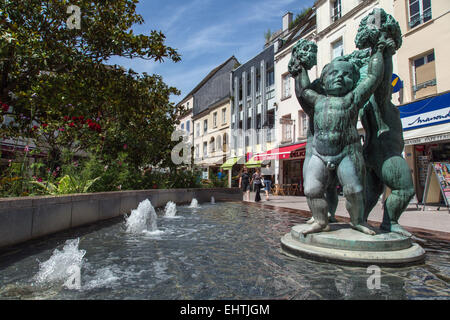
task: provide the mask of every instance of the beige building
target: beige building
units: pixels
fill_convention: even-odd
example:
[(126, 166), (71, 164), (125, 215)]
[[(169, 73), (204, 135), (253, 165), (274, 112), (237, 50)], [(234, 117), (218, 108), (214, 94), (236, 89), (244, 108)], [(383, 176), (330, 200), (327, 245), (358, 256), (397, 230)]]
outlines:
[[(282, 30), (281, 40), (277, 43), (274, 57), (275, 63), (275, 88), (277, 105), (276, 120), (276, 134), (279, 143), (280, 155), (275, 161), (278, 174), (275, 182), (282, 185), (289, 184), (298, 184), (303, 185), (303, 177), (302, 173), (305, 154), (306, 142), (309, 118), (302, 109), (295, 94), (295, 81), (288, 71), (288, 65), (291, 58), (292, 47), (296, 44), (299, 39), (305, 39), (313, 41), (316, 34), (316, 12), (312, 10), (306, 14), (297, 26)], [(292, 13), (287, 13), (283, 18), (283, 29), (292, 24)], [(315, 66), (308, 72), (311, 80), (316, 78), (317, 71)], [(303, 193), (301, 186), (299, 193)]]
[[(427, 180), (429, 163), (436, 162), (450, 162), (450, 61), (448, 57), (450, 50), (450, 0), (393, 0), (394, 10), (394, 16), (399, 23), (403, 36), (403, 43), (397, 54), (398, 74), (403, 83), (401, 104), (399, 108), (403, 126), (403, 133), (405, 144), (405, 157), (413, 173), (415, 187), (418, 200), (422, 201)], [(439, 201), (439, 187), (434, 193), (435, 201)]]
[(403, 98), (402, 103), (406, 103), (431, 95), (444, 92), (450, 90), (450, 60), (448, 57), (450, 50), (450, 1), (446, 0), (393, 0), (394, 6), (394, 16), (399, 23), (403, 36), (403, 43), (398, 52), (398, 71), (404, 83)]
[(194, 155), (194, 165), (202, 169), (202, 178), (206, 180), (211, 180), (213, 174), (217, 177), (221, 166), (226, 160), (228, 151), (230, 123), (231, 117), (230, 102), (231, 72), (239, 63), (236, 57), (232, 56), (211, 71), (191, 92), (193, 104), (192, 122)]
[(181, 106), (183, 108), (184, 112), (179, 116), (178, 121), (179, 119), (179, 123), (176, 127), (176, 130), (185, 131), (189, 136), (188, 141), (192, 147), (193, 145), (193, 122), (192, 118), (193, 110), (193, 97), (192, 95), (188, 95), (188, 96), (178, 103), (177, 106)]
[(194, 134), (194, 164), (205, 169), (203, 178), (209, 179), (209, 173), (215, 173), (222, 164), (226, 161), (227, 147), (229, 138), (228, 135), (230, 120), (230, 99), (227, 97), (216, 104), (212, 106), (193, 117), (194, 125), (195, 123)]

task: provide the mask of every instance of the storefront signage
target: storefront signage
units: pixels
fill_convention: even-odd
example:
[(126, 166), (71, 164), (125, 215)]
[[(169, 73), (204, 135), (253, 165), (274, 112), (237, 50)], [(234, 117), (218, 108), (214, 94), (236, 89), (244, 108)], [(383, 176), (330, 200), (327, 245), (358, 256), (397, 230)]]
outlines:
[(410, 116), (411, 117), (402, 118), (402, 124), (404, 130), (408, 130), (414, 128), (423, 127), (446, 122), (450, 122), (450, 106), (442, 109), (433, 111), (418, 115)]
[(392, 74), (392, 82), (391, 82), (393, 89), (393, 93), (399, 92), (402, 87), (403, 89), (403, 80), (402, 82), (398, 75), (394, 74)]
[(404, 143), (405, 145), (409, 145), (424, 144), (429, 143), (446, 140), (450, 140), (450, 132), (448, 133), (446, 133), (432, 136), (416, 138), (405, 140)]
[(450, 93), (440, 95), (405, 105), (399, 107), (400, 115), (404, 131), (424, 127), (450, 122)]
[(450, 202), (450, 163), (442, 162), (436, 162), (434, 163), (430, 163), (429, 165), (426, 183), (424, 195), (424, 204), (440, 204), (440, 197), (441, 194), (447, 207), (449, 206)]
[(291, 151), (290, 156), (290, 158), (305, 158), (305, 153), (306, 153), (305, 149), (301, 149), (299, 150), (295, 150)]

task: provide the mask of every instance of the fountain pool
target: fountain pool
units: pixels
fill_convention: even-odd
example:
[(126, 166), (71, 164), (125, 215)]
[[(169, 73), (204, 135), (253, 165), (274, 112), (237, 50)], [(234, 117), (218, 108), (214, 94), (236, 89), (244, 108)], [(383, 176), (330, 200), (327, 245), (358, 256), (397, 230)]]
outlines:
[[(157, 210), (157, 233), (146, 232), (128, 233), (124, 217), (61, 233), (16, 247), (0, 255), (0, 299), (450, 299), (450, 242), (421, 239), (415, 239), (428, 253), (424, 265), (401, 268), (381, 268), (381, 280), (379, 289), (368, 289), (367, 280), (369, 275), (366, 268), (341, 266), (285, 256), (280, 249), (280, 239), (293, 225), (306, 222), (305, 218), (297, 214), (272, 210), (238, 203), (220, 203), (213, 205), (204, 202), (201, 207), (177, 206), (177, 219), (164, 217), (164, 210)], [(80, 287), (70, 289), (57, 276), (51, 281), (37, 281), (37, 275), (43, 275), (43, 265), (48, 266), (53, 258), (55, 264), (73, 260), (71, 254), (78, 258)], [(59, 255), (67, 253), (69, 258), (61, 256), (54, 260), (56, 248)], [(56, 269), (61, 272), (61, 265)]]

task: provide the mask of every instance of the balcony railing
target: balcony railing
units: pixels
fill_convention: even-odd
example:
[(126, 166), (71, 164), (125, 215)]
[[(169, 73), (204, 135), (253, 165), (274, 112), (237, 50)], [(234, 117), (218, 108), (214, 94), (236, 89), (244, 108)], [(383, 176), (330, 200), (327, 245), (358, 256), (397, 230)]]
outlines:
[(333, 23), (340, 19), (342, 16), (342, 15), (340, 11), (338, 12), (334, 15), (331, 16), (331, 23)]
[(412, 88), (414, 93), (424, 88), (431, 86), (435, 86), (437, 83), (436, 79), (433, 79), (428, 81), (412, 86)]

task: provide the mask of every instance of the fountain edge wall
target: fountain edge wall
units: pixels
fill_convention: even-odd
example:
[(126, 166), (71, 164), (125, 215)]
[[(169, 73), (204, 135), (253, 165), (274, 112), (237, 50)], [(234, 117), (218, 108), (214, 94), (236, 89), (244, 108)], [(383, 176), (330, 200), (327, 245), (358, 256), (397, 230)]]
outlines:
[(58, 196), (48, 196), (13, 198), (0, 198), (0, 248), (12, 245), (61, 231), (126, 214), (137, 207), (140, 202), (146, 199), (150, 200), (155, 208), (165, 206), (168, 201), (172, 201), (178, 204), (190, 203), (194, 197), (200, 202), (209, 202), (212, 196), (218, 201), (242, 201), (242, 191), (237, 188), (208, 188), (206, 189), (163, 189), (77, 194)]

